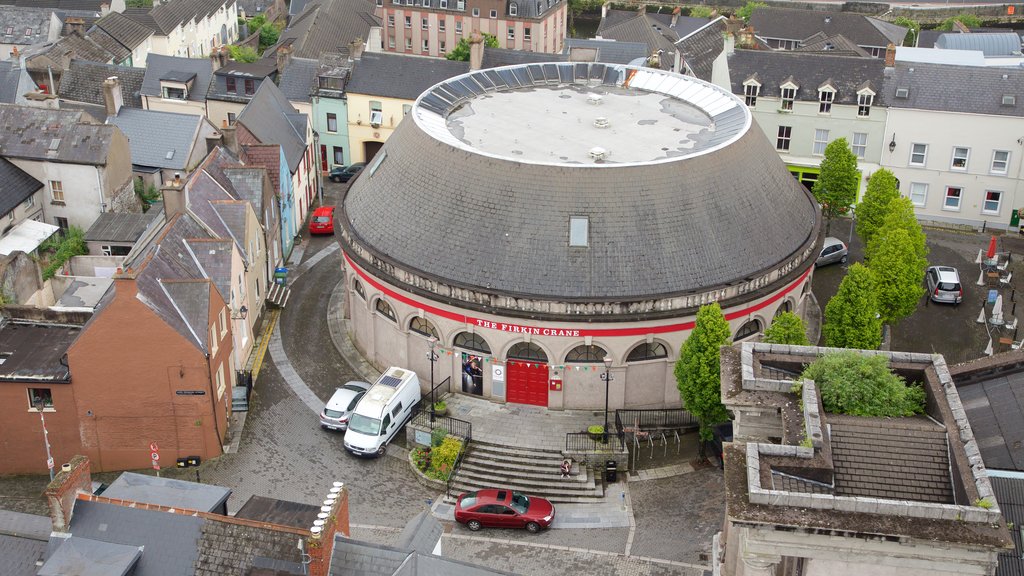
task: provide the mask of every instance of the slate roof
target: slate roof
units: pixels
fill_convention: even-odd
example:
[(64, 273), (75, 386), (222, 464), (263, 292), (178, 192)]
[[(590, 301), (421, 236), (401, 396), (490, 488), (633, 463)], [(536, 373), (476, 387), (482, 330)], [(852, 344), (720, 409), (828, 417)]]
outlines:
[(728, 57), (732, 92), (741, 96), (744, 92), (743, 83), (756, 74), (757, 81), (761, 84), (760, 95), (768, 97), (780, 97), (782, 84), (790, 78), (798, 85), (796, 100), (817, 102), (819, 98), (818, 88), (828, 81), (836, 88), (835, 103), (855, 105), (857, 101), (857, 91), (865, 87), (866, 82), (876, 94), (873, 105), (878, 106), (890, 102), (887, 91), (883, 91), (885, 63), (882, 59), (851, 57), (790, 51), (737, 50)]
[(298, 503), (254, 495), (234, 514), (236, 518), (252, 520), (303, 529), (308, 529), (316, 519), (321, 506)]
[(0, 216), (5, 216), (42, 188), (45, 185), (4, 158), (0, 157)]
[(443, 533), (444, 528), (438, 520), (429, 512), (424, 510), (407, 523), (400, 535), (396, 544), (398, 548), (427, 555), (432, 554)]
[[(75, 59), (90, 61), (100, 63), (107, 63), (115, 59), (115, 54), (91, 37), (83, 37), (76, 31), (62, 38), (40, 52), (37, 56), (44, 56), (63, 68)], [(33, 66), (34, 57), (29, 59), (29, 65)]]
[(334, 576), (471, 576), (508, 575), (512, 573), (486, 568), (481, 566), (424, 553), (407, 551), (387, 546), (344, 539), (340, 534), (335, 539), (329, 575)]
[(48, 9), (73, 10), (97, 12), (101, 11), (102, 4), (107, 3), (109, 6), (109, 0), (2, 0), (0, 4)]
[(223, 576), (229, 574), (246, 574), (251, 566), (273, 568), (299, 575), (304, 574), (302, 567), (302, 556), (297, 547), (299, 536), (291, 533), (264, 528), (259, 528), (208, 520), (202, 526), (202, 535), (193, 572), (187, 572), (196, 576)]
[(267, 50), (267, 54), (275, 54), (277, 46), (291, 45), (293, 49), (292, 57), (317, 59), (326, 53), (348, 54), (350, 43), (357, 38), (367, 40), (371, 27), (380, 25), (379, 19), (374, 16), (375, 5), (372, 0), (311, 0), (300, 12), (292, 11), (300, 4), (300, 0), (292, 0), (290, 11), (293, 16), (288, 27), (280, 35), (278, 45)]
[(232, 277), (231, 270), (232, 242), (230, 238), (224, 239), (189, 239), (185, 241), (191, 253), (201, 268), (205, 277), (212, 281), (225, 302), (231, 302), (231, 289)]
[(602, 62), (620, 64), (628, 64), (639, 58), (644, 59), (650, 54), (647, 45), (639, 42), (618, 41), (610, 39), (586, 39), (566, 38), (563, 54), (571, 54), (572, 48), (588, 48), (597, 50), (597, 62)]
[(99, 105), (105, 105), (103, 83), (108, 77), (118, 77), (125, 108), (142, 109), (141, 91), (146, 69), (105, 64), (76, 59), (71, 61), (69, 68), (63, 73), (57, 94), (63, 99), (78, 102)]
[[(25, 45), (32, 45), (50, 40), (50, 31), (52, 10), (37, 7), (31, 7), (0, 6), (0, 44)], [(8, 35), (7, 28), (13, 28), (12, 32)], [(31, 34), (26, 35), (26, 30), (31, 30)], [(5, 53), (4, 58), (9, 57)]]
[(855, 43), (840, 34), (828, 36), (823, 33), (818, 33), (804, 40), (801, 46), (795, 49), (795, 51), (804, 52), (824, 52), (831, 55), (840, 56), (871, 57), (869, 53)]
[(709, 20), (705, 18), (678, 17), (676, 24), (672, 26), (672, 14), (632, 12), (609, 10), (599, 26), (597, 34), (601, 38), (645, 44), (649, 49), (647, 56), (662, 50), (661, 69), (671, 69), (674, 64), (674, 55), (677, 50), (675, 44), (680, 38), (689, 35), (707, 24)]
[(725, 41), (723, 35), (727, 29), (727, 20), (723, 17), (718, 17), (699, 29), (680, 39), (676, 44), (677, 48), (681, 55), (685, 68), (697, 78), (710, 82), (712, 75), (714, 62), (725, 49)]
[(47, 547), (46, 541), (14, 536), (0, 532), (0, 574), (7, 576), (36, 576), (38, 568), (35, 562), (43, 560)]
[[(469, 63), (442, 59), (429, 59), (393, 54), (364, 52), (360, 60), (356, 61), (347, 88), (348, 93), (414, 100), (428, 88), (442, 81), (469, 71)], [(395, 82), (394, 78), (402, 78), (403, 82)]]
[(0, 367), (0, 381), (23, 381), (27, 379), (34, 382), (67, 383), (71, 381), (68, 367), (61, 362), (69, 347), (77, 338), (81, 331), (81, 327), (5, 320), (0, 326), (0, 352), (11, 354)]
[(132, 163), (136, 166), (181, 170), (185, 169), (195, 146), (205, 147), (205, 141), (196, 143), (201, 125), (205, 120), (204, 116), (127, 108), (121, 108), (116, 116), (107, 118), (107, 123), (117, 126), (128, 137)]
[[(1019, 68), (976, 67), (906, 62), (897, 61), (894, 68), (887, 71), (884, 89), (885, 101), (891, 108), (899, 108), (1006, 116), (1024, 116), (1024, 71)], [(1015, 97), (1015, 104), (1003, 105), (1003, 95)], [(907, 89), (907, 98), (896, 98), (897, 89)], [(941, 90), (934, 87), (941, 86)]]
[(1024, 548), (1024, 536), (1020, 528), (1024, 523), (1024, 478), (1014, 477), (1003, 477), (995, 473), (990, 472), (989, 477), (995, 498), (1006, 521), (1013, 524), (1015, 528), (1009, 531), (1014, 544), (1013, 549), (1000, 551), (997, 565), (995, 576), (1024, 576), (1024, 557), (1021, 553)]
[(311, 102), (311, 94), (315, 91), (317, 84), (317, 78), (320, 66), (318, 60), (314, 59), (292, 57), (284, 71), (278, 78), (278, 85), (287, 98), (292, 101)]
[(177, 73), (195, 74), (196, 76), (191, 90), (188, 96), (188, 100), (200, 102), (205, 101), (213, 73), (212, 61), (208, 58), (188, 58), (167, 56), (156, 54), (150, 54), (147, 58), (147, 64), (146, 71), (142, 86), (142, 94), (149, 96), (161, 96), (160, 80), (167, 78), (172, 74)]
[(6, 60), (0, 60), (0, 103), (14, 103), (19, 95), (18, 93), (19, 81), (21, 74), (21, 69), (16, 61), (8, 59)]
[(58, 110), (10, 105), (0, 105), (0, 144), (4, 156), (27, 159), (56, 161), (81, 164), (105, 165), (111, 140), (117, 128), (111, 126), (82, 123), (80, 111), (71, 112)]
[(149, 14), (155, 23), (158, 31), (165, 35), (171, 33), (176, 27), (193, 20), (200, 20), (214, 13), (223, 6), (228, 7), (234, 4), (234, 0), (166, 0), (159, 5), (150, 10)]
[(105, 50), (112, 55), (114, 62), (125, 62), (131, 55), (131, 50), (124, 46), (114, 38), (101, 29), (94, 29), (88, 35), (89, 39), (100, 46)]
[(129, 546), (72, 536), (65, 539), (54, 539), (59, 545), (38, 571), (38, 576), (125, 576), (130, 575), (142, 554), (142, 546)]
[[(305, 125), (308, 120), (306, 115), (297, 113), (292, 105), (278, 87), (271, 82), (263, 82), (249, 102), (236, 119), (263, 144), (278, 144), (282, 147), (291, 172), (296, 172), (307, 147)], [(301, 125), (303, 129), (297, 129), (295, 125)]]
[(529, 52), (518, 50), (495, 48), (485, 48), (481, 67), (484, 69), (505, 66), (541, 62), (564, 62), (568, 61), (568, 54), (556, 54), (537, 52)]
[(123, 472), (103, 491), (102, 496), (175, 508), (182, 508), (207, 512), (216, 512), (232, 493), (230, 489), (210, 484), (205, 484), (130, 472)]
[(132, 19), (118, 12), (111, 11), (95, 22), (94, 26), (103, 31), (130, 51), (141, 45), (153, 34), (152, 30)]
[(858, 14), (846, 12), (826, 12), (822, 11), (772, 7), (760, 7), (754, 10), (750, 20), (757, 36), (764, 38), (787, 39), (801, 41), (821, 31), (827, 36), (841, 35), (853, 41), (859, 46), (884, 47), (891, 43), (899, 46), (904, 39), (907, 29), (881, 20)]
[(941, 34), (935, 43), (935, 47), (941, 49), (974, 50), (982, 51), (986, 57), (1015, 56), (1021, 56), (1021, 36), (1014, 32), (1004, 33), (949, 33)]
[(954, 377), (957, 382), (957, 389), (981, 452), (986, 468), (1019, 471), (1024, 471), (1024, 428), (1020, 425), (1024, 420), (1024, 371), (992, 375), (979, 382), (964, 386)]

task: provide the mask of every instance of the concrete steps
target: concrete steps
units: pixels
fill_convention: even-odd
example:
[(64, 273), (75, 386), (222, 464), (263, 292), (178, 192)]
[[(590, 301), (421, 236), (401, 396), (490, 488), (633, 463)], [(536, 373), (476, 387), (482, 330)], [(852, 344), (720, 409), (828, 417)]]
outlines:
[(574, 463), (572, 476), (561, 478), (560, 467), (563, 457), (560, 451), (552, 450), (532, 449), (472, 441), (452, 484), (453, 490), (458, 492), (471, 491), (486, 488), (508, 488), (531, 495), (541, 496), (555, 502), (591, 502), (604, 496), (604, 488), (600, 478), (595, 478), (586, 467)]

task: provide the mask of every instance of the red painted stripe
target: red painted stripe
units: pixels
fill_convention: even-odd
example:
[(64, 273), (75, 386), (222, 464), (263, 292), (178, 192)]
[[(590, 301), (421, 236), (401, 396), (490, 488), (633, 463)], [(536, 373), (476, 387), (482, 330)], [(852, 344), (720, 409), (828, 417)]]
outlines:
[[(455, 321), (480, 326), (481, 322), (491, 323), (492, 321), (480, 319), (448, 311), (414, 299), (399, 293), (384, 285), (355, 264), (349, 256), (343, 251), (344, 258), (363, 280), (391, 298), (426, 312)], [(617, 336), (632, 336), (678, 332), (690, 330), (696, 325), (694, 321), (665, 325), (610, 329), (591, 329), (571, 327), (567, 328), (559, 327), (558, 329), (579, 330), (579, 337), (588, 336), (610, 337)], [(809, 267), (806, 271), (789, 285), (762, 302), (724, 315), (728, 320), (744, 317), (767, 307), (784, 297), (798, 287), (810, 273), (813, 267)]]

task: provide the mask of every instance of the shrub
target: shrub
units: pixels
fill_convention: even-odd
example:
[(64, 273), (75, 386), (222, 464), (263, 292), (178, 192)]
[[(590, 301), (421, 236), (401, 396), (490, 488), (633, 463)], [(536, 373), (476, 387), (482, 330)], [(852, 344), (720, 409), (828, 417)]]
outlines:
[(594, 426), (589, 426), (587, 430), (589, 434), (596, 435), (600, 435), (604, 433), (604, 427), (601, 425), (592, 425)]
[(923, 387), (916, 385), (907, 385), (903, 378), (893, 373), (888, 367), (888, 358), (878, 355), (865, 356), (852, 350), (827, 354), (808, 365), (802, 374), (803, 378), (814, 380), (819, 390), (824, 408), (828, 412), (858, 416), (877, 417), (897, 417), (923, 413), (925, 405), (925, 393)]
[(776, 316), (766, 331), (764, 341), (768, 343), (798, 345), (809, 345), (802, 319), (794, 313), (790, 312), (784, 312)]
[(446, 481), (462, 448), (462, 441), (455, 437), (449, 436), (444, 438), (440, 445), (431, 451), (431, 460), (429, 470), (425, 472), (427, 476), (439, 480)]
[(430, 467), (431, 459), (429, 448), (421, 447), (417, 447), (412, 452), (412, 456), (414, 464), (419, 471), (424, 472)]
[(63, 236), (53, 235), (39, 247), (41, 251), (53, 251), (48, 260), (49, 263), (43, 271), (43, 280), (51, 279), (63, 265), (74, 256), (89, 254), (84, 239), (84, 231), (76, 226), (72, 226), (65, 232)]
[(753, 13), (757, 8), (765, 7), (768, 5), (762, 2), (748, 1), (744, 6), (735, 11), (735, 16), (741, 19), (745, 22), (749, 22), (750, 19)]
[(713, 8), (706, 6), (694, 6), (689, 9), (689, 16), (695, 18), (710, 18), (714, 12)]
[(238, 46), (232, 45), (228, 47), (229, 49), (231, 59), (238, 62), (247, 63), (251, 63), (255, 62), (259, 59), (259, 55), (254, 48), (247, 46)]
[(448, 430), (441, 428), (434, 428), (431, 433), (431, 446), (436, 448), (441, 445), (443, 441), (448, 434)]

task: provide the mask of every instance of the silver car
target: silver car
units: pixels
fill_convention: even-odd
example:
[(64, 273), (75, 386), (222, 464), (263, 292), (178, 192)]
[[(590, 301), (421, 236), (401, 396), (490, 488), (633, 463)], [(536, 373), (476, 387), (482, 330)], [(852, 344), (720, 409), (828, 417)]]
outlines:
[(848, 246), (842, 241), (833, 237), (826, 237), (822, 249), (815, 263), (815, 266), (821, 266), (838, 262), (845, 263), (848, 261)]
[(320, 415), (320, 426), (325, 429), (344, 431), (348, 428), (349, 413), (354, 409), (360, 400), (371, 385), (367, 382), (351, 381), (337, 389), (327, 403)]
[(926, 272), (926, 280), (930, 299), (935, 302), (951, 303), (955, 305), (961, 303), (963, 296), (963, 292), (958, 272), (956, 268), (945, 266), (930, 266)]

